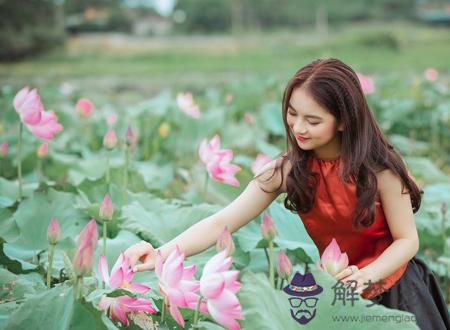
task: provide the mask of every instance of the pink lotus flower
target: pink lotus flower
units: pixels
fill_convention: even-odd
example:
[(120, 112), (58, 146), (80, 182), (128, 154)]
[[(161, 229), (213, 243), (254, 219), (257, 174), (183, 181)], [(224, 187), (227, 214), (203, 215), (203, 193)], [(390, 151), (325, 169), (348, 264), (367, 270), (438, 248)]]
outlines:
[(19, 115), (22, 122), (26, 125), (37, 125), (41, 119), (41, 115), (43, 111), (43, 106), (40, 97), (37, 93), (37, 89), (29, 90), (28, 86), (24, 86), (15, 96), (13, 100), (13, 104), (16, 111)]
[(9, 149), (9, 147), (8, 142), (4, 142), (0, 144), (0, 157), (2, 157), (2, 158), (8, 155)]
[(115, 321), (118, 319), (124, 326), (128, 326), (129, 322), (127, 318), (126, 313), (133, 312), (145, 312), (149, 313), (156, 314), (156, 309), (152, 306), (152, 302), (144, 299), (139, 298), (131, 297), (125, 295), (113, 298), (105, 296), (101, 298), (98, 306), (100, 310), (109, 311), (112, 320)]
[(371, 77), (363, 75), (364, 74), (358, 73), (357, 74), (358, 78), (362, 88), (364, 94), (371, 94), (375, 92), (375, 88), (373, 79)]
[(127, 146), (133, 149), (136, 146), (137, 140), (136, 136), (131, 127), (132, 126), (129, 126), (126, 132), (125, 137), (125, 142)]
[(113, 150), (116, 146), (118, 141), (117, 136), (115, 130), (111, 128), (108, 131), (105, 135), (103, 141), (103, 145), (109, 150)]
[(83, 229), (80, 234), (78, 240), (78, 244), (76, 253), (74, 259), (73, 264), (75, 272), (79, 276), (85, 275), (89, 275), (92, 269), (93, 257), (94, 252), (97, 246), (98, 240), (98, 236), (97, 225), (95, 219), (92, 219)]
[[(159, 280), (158, 286), (159, 290), (164, 297), (164, 301), (168, 300), (170, 305), (169, 310), (171, 315), (180, 326), (184, 327), (185, 323), (178, 307), (185, 308), (195, 309), (198, 301), (199, 297), (195, 292), (199, 289), (200, 285), (198, 282), (192, 280), (196, 269), (195, 265), (184, 267), (183, 262), (185, 258), (184, 252), (181, 252), (179, 246), (177, 245), (167, 258), (163, 264), (161, 253), (158, 249), (157, 254), (155, 268), (155, 272)], [(207, 312), (206, 304), (202, 301), (200, 305), (200, 311)]]
[(327, 272), (332, 275), (336, 275), (337, 274), (347, 267), (349, 262), (348, 257), (346, 253), (342, 253), (339, 246), (334, 238), (333, 238), (331, 242), (325, 249), (321, 257), (320, 261), (316, 262), (316, 266), (320, 269)]
[(112, 219), (114, 210), (113, 207), (113, 206), (109, 193), (107, 193), (104, 198), (101, 205), (99, 212), (99, 217), (104, 221), (108, 221)]
[(194, 103), (193, 97), (191, 93), (178, 93), (176, 98), (177, 102), (178, 105), (181, 111), (182, 111), (191, 117), (197, 119), (199, 118), (201, 114), (198, 105)]
[(58, 123), (56, 115), (51, 111), (44, 111), (40, 98), (35, 89), (30, 91), (28, 87), (25, 87), (19, 91), (14, 98), (13, 103), (16, 111), (20, 116), (22, 122), (32, 134), (36, 136), (36, 137), (45, 141), (49, 141), (53, 139), (54, 134), (61, 132), (64, 127)]
[(254, 117), (251, 113), (247, 112), (244, 115), (244, 119), (246, 123), (250, 124), (254, 123)]
[(233, 176), (242, 169), (237, 165), (230, 163), (233, 157), (233, 153), (232, 150), (222, 150), (216, 154), (215, 160), (211, 162), (207, 165), (207, 169), (210, 177), (216, 181), (226, 183), (235, 186), (239, 186), (240, 182)]
[(424, 76), (426, 80), (433, 82), (437, 80), (439, 76), (439, 72), (434, 68), (427, 68), (424, 72)]
[(273, 240), (276, 235), (276, 229), (275, 224), (273, 220), (266, 211), (263, 216), (263, 220), (260, 227), (263, 238), (269, 241)]
[(82, 98), (78, 100), (76, 104), (76, 109), (78, 113), (81, 117), (88, 118), (91, 116), (94, 106), (92, 102), (89, 100), (85, 98)]
[(48, 143), (44, 143), (40, 145), (37, 150), (37, 156), (42, 159), (43, 158), (45, 158), (48, 154)]
[(110, 114), (109, 114), (106, 119), (108, 126), (112, 127), (113, 126), (115, 125), (118, 119), (118, 114), (114, 112)]
[(287, 256), (284, 251), (280, 251), (278, 255), (278, 261), (277, 270), (279, 275), (281, 279), (289, 280), (292, 274), (293, 270), (292, 264)]
[(217, 154), (220, 150), (221, 140), (220, 142), (220, 137), (217, 133), (209, 142), (206, 138), (201, 142), (199, 149), (199, 155), (202, 162), (206, 165), (216, 160)]
[(273, 160), (269, 157), (263, 154), (259, 153), (253, 163), (251, 168), (253, 173), (256, 174), (263, 166), (272, 161)]
[(225, 227), (216, 243), (216, 250), (217, 252), (221, 252), (223, 250), (227, 250), (227, 254), (228, 256), (232, 255), (235, 249), (235, 246), (231, 235), (229, 230), (227, 226), (225, 226)]
[(111, 271), (111, 276), (109, 276), (108, 266), (107, 261), (105, 256), (101, 255), (99, 265), (99, 272), (101, 275), (103, 281), (110, 287), (114, 289), (119, 288), (125, 289), (132, 292), (144, 293), (148, 292), (151, 288), (145, 285), (136, 283), (131, 283), (135, 273), (130, 266), (129, 260), (125, 256), (122, 252), (113, 267)]
[(200, 291), (202, 295), (206, 300), (207, 309), (209, 313), (215, 321), (229, 329), (240, 329), (240, 326), (236, 319), (243, 319), (240, 303), (235, 293), (240, 289), (241, 285), (237, 280), (239, 274), (239, 270), (229, 270), (232, 263), (232, 258), (227, 256), (227, 251), (224, 250), (214, 256), (205, 264), (200, 282)]
[(239, 186), (240, 184), (238, 180), (234, 176), (241, 168), (238, 166), (230, 163), (233, 157), (233, 151), (229, 149), (220, 149), (220, 137), (216, 134), (209, 142), (205, 138), (201, 143), (199, 149), (199, 154), (200, 158), (205, 165), (211, 178), (219, 182), (223, 182), (235, 186)]
[(52, 217), (48, 227), (47, 233), (47, 237), (50, 244), (54, 245), (58, 244), (57, 243), (60, 239), (61, 233), (59, 224), (56, 218)]

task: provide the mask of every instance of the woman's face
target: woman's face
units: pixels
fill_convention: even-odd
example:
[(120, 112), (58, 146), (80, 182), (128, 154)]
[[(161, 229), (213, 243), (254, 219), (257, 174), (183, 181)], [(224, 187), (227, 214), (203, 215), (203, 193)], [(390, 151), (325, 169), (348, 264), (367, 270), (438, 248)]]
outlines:
[(324, 108), (323, 108), (300, 87), (293, 90), (287, 111), (287, 122), (290, 129), (295, 137), (300, 148), (304, 150), (315, 150), (316, 154), (320, 154), (324, 157), (331, 156), (340, 150), (340, 141), (337, 132), (342, 130), (342, 125), (338, 125), (335, 117)]

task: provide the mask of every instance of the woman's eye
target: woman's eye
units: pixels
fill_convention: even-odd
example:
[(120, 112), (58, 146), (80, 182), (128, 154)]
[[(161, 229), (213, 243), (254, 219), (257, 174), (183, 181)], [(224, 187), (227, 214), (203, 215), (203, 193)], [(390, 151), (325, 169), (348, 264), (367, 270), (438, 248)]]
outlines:
[(314, 126), (319, 124), (321, 123), (309, 123)]
[(287, 113), (290, 115), (295, 116), (295, 113), (289, 112)]

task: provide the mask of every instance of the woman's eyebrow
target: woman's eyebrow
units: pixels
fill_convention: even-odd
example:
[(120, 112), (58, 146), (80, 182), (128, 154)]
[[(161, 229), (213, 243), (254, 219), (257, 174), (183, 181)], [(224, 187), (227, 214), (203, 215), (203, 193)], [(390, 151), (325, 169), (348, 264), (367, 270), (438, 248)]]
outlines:
[[(323, 119), (322, 117), (314, 115), (308, 114), (303, 117), (309, 118), (322, 119)], [(289, 103), (288, 106), (296, 112), (299, 112), (291, 105), (293, 104)]]

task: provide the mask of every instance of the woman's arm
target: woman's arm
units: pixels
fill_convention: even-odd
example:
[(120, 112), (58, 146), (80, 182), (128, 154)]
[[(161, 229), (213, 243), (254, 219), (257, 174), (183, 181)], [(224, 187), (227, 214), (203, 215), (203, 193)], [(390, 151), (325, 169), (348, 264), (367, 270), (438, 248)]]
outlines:
[[(285, 185), (286, 177), (290, 169), (290, 164), (287, 160), (283, 167), (283, 185), (279, 188), (282, 178), (281, 173), (278, 169), (271, 179), (275, 165), (280, 163), (282, 158), (277, 158), (260, 169), (257, 174), (262, 173), (259, 179), (252, 179), (243, 192), (227, 206), (218, 212), (208, 217), (203, 219), (190, 227), (173, 239), (155, 250), (160, 251), (164, 261), (177, 245), (188, 256), (197, 254), (205, 250), (215, 243), (226, 226), (227, 226), (231, 234), (255, 218), (281, 193), (285, 191)], [(154, 251), (150, 244), (146, 242), (140, 242), (128, 249), (125, 253), (130, 259), (131, 266), (139, 260), (145, 259), (144, 263), (135, 267), (139, 271), (153, 269), (155, 260), (156, 251)], [(267, 191), (266, 194), (261, 188)]]

